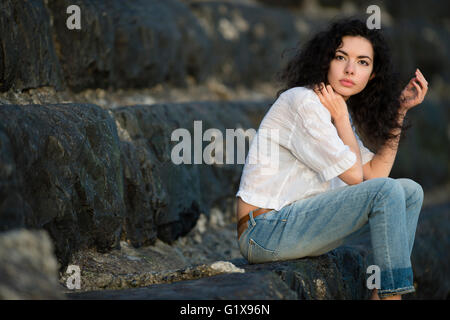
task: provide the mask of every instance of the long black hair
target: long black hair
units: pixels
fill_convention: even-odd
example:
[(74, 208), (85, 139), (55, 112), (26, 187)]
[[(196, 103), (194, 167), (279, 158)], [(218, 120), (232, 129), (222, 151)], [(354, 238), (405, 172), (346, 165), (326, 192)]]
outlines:
[(380, 29), (369, 29), (363, 21), (354, 17), (346, 17), (331, 23), (327, 30), (319, 32), (297, 50), (295, 55), (290, 59), (282, 71), (277, 73), (277, 80), (285, 86), (277, 92), (277, 99), (282, 92), (294, 87), (303, 86), (312, 89), (321, 82), (328, 84), (327, 76), (329, 67), (337, 49), (342, 43), (342, 36), (362, 36), (371, 42), (374, 52), (374, 66), (372, 71), (375, 75), (361, 92), (350, 97), (346, 102), (356, 130), (365, 144), (376, 151), (380, 147), (398, 136), (390, 134), (393, 128), (401, 128), (401, 137), (405, 136), (406, 130), (410, 128), (411, 124), (405, 121), (401, 127), (398, 123), (398, 111), (400, 106), (399, 99), (402, 88), (400, 84), (400, 76), (394, 69), (390, 49)]

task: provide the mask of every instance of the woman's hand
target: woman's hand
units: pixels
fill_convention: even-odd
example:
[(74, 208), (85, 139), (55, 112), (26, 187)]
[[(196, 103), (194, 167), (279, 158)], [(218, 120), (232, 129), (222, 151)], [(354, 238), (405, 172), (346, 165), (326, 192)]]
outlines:
[(401, 93), (399, 101), (400, 101), (400, 112), (405, 113), (410, 109), (421, 103), (423, 101), (428, 89), (428, 83), (418, 68), (415, 73), (416, 77), (412, 78), (410, 81)]
[(331, 115), (333, 122), (337, 122), (335, 121), (342, 118), (349, 118), (348, 112), (347, 105), (343, 97), (339, 94), (334, 91), (331, 85), (326, 86), (322, 83), (320, 83), (320, 87), (316, 85), (314, 90), (318, 96), (321, 102), (329, 111)]

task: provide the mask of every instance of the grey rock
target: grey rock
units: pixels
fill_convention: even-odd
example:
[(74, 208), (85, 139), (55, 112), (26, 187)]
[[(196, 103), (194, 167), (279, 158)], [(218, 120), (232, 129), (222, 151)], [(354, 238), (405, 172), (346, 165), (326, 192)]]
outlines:
[[(217, 262), (170, 271), (162, 271), (153, 273), (139, 272), (114, 276), (109, 278), (109, 284), (106, 288), (110, 290), (69, 293), (67, 298), (74, 299), (247, 299), (255, 298), (253, 292), (265, 291), (267, 286), (275, 286), (275, 291), (282, 291), (285, 285), (292, 291), (292, 299), (309, 300), (367, 300), (371, 293), (366, 286), (368, 265), (373, 264), (369, 237), (364, 237), (317, 257), (309, 257), (295, 260), (256, 264), (249, 264), (241, 257), (224, 262)], [(412, 262), (416, 292), (402, 297), (407, 300), (422, 299), (447, 299), (450, 291), (450, 279), (447, 272), (449, 268), (446, 255), (449, 244), (448, 227), (443, 221), (448, 221), (449, 205), (445, 204), (425, 208), (421, 214), (412, 255)], [(235, 279), (241, 279), (243, 292), (221, 290), (222, 287), (233, 288)], [(291, 294), (276, 295), (267, 299), (285, 299)], [(147, 286), (139, 289), (128, 289), (137, 286)], [(273, 275), (277, 277), (283, 282), (274, 281)], [(235, 272), (231, 276), (227, 274), (217, 275), (229, 272)], [(215, 264), (226, 267), (214, 268)], [(248, 279), (259, 279), (254, 281)]]
[[(70, 299), (277, 299), (323, 300), (328, 299), (367, 299), (370, 295), (365, 283), (366, 269), (365, 251), (349, 247), (342, 247), (321, 256), (288, 261), (248, 265), (244, 260), (236, 259), (236, 266), (231, 262), (218, 262), (208, 265), (189, 268), (165, 274), (141, 275), (129, 275), (124, 280), (128, 283), (149, 283), (159, 281), (160, 283), (137, 289), (109, 290), (72, 293), (67, 294)], [(214, 275), (219, 273), (226, 273), (222, 275)], [(186, 281), (179, 280), (194, 279)]]
[(259, 2), (263, 4), (272, 6), (277, 7), (285, 7), (296, 8), (301, 7), (304, 1), (302, 0), (256, 0)]
[[(70, 288), (64, 292), (71, 294), (71, 293), (90, 292), (100, 289), (108, 289), (103, 291), (106, 293), (111, 290), (126, 289), (166, 283), (172, 283), (189, 280), (199, 279), (225, 273), (244, 273), (245, 270), (237, 267), (229, 261), (217, 261), (213, 263), (200, 265), (179, 269), (172, 270), (168, 269), (160, 272), (139, 270), (132, 273), (120, 273), (102, 272), (98, 269), (93, 271), (86, 271), (86, 266), (80, 266), (80, 287), (74, 291)], [(72, 272), (66, 272), (60, 276), (60, 284), (66, 286), (67, 280), (70, 276)], [(121, 260), (116, 260), (117, 264), (123, 267), (130, 262)], [(97, 263), (102, 258), (96, 257)], [(137, 265), (145, 266), (145, 264), (140, 263)]]
[[(73, 254), (70, 264), (79, 266), (81, 273), (81, 287), (76, 291), (93, 291), (103, 289), (112, 290), (185, 280), (197, 279), (206, 275), (220, 274), (216, 269), (212, 270), (209, 266), (214, 266), (217, 261), (228, 261), (236, 265), (246, 264), (246, 260), (242, 258), (236, 240), (236, 223), (229, 223), (224, 226), (215, 225), (211, 220), (207, 221), (206, 216), (202, 213), (195, 227), (185, 236), (179, 238), (170, 245), (158, 239), (151, 245), (145, 245), (141, 247), (134, 247), (127, 241), (121, 241), (119, 249), (114, 249), (107, 253), (100, 253), (95, 250), (81, 250)], [(60, 284), (65, 286), (69, 273), (60, 272)]]
[(68, 299), (118, 299), (122, 300), (131, 299), (184, 300), (182, 299), (195, 300), (203, 300), (222, 299), (226, 300), (241, 299), (250, 300), (254, 299), (259, 300), (277, 300), (282, 299), (291, 300), (297, 298), (296, 294), (276, 275), (269, 271), (261, 271), (250, 273), (231, 273), (202, 278), (198, 280), (181, 281), (171, 284), (159, 284), (141, 288), (121, 290), (110, 290), (68, 294)]
[[(439, 18), (427, 18), (426, 14), (419, 16), (413, 20), (405, 17), (401, 18), (396, 18), (395, 24), (385, 30), (386, 35), (392, 49), (394, 61), (397, 69), (400, 73), (402, 82), (407, 83), (414, 75), (416, 68), (419, 68), (429, 83), (429, 88), (438, 89), (439, 82), (443, 81), (447, 83), (450, 81), (450, 64), (447, 58), (450, 52), (450, 42), (441, 40), (450, 38), (450, 30), (445, 27), (443, 22), (439, 23)], [(440, 99), (445, 98), (448, 100), (448, 95), (439, 92)], [(420, 34), (420, 39), (416, 36)]]
[(53, 45), (50, 19), (42, 0), (29, 1), (1, 0), (0, 5), (0, 91), (15, 90), (22, 90), (30, 88), (34, 88), (47, 85), (52, 86), (60, 90), (64, 87), (64, 81), (62, 71)]
[(62, 265), (66, 265), (71, 252), (80, 248), (95, 247), (99, 250), (109, 250), (119, 244), (125, 210), (123, 199), (123, 183), (120, 146), (114, 122), (107, 112), (94, 105), (61, 104), (44, 106), (36, 105), (21, 106), (5, 105), (0, 108), (0, 139), (4, 142), (0, 146), (1, 161), (0, 172), (0, 230), (22, 227), (44, 229), (48, 231), (55, 244), (56, 254)]
[[(266, 278), (277, 288), (266, 297), (289, 297), (282, 287), (286, 285), (297, 299), (363, 299), (367, 297), (363, 277), (370, 252), (367, 241), (355, 246), (341, 248), (321, 257), (261, 265), (247, 265), (245, 259), (235, 257), (234, 230), (226, 229), (234, 221), (234, 199), (242, 168), (241, 164), (194, 164), (174, 165), (171, 161), (171, 151), (175, 143), (169, 139), (174, 129), (186, 128), (194, 139), (193, 122), (201, 119), (203, 132), (210, 128), (217, 128), (224, 134), (227, 128), (257, 128), (271, 102), (192, 102), (182, 104), (162, 103), (155, 105), (123, 107), (109, 112), (91, 104), (0, 106), (0, 231), (22, 228), (45, 228), (54, 242), (55, 252), (62, 266), (92, 257), (82, 268), (86, 290), (127, 288), (151, 284), (164, 285), (161, 297), (185, 297), (172, 291), (182, 279), (211, 283), (212, 271), (193, 264), (228, 259), (251, 276), (249, 284), (258, 284), (264, 291)], [(16, 1), (7, 0), (0, 2), (0, 91), (10, 90), (8, 97), (24, 97), (22, 90), (47, 86), (36, 90), (37, 95), (45, 97), (52, 87), (77, 91), (87, 88), (140, 88), (166, 82), (183, 87), (186, 80), (205, 81), (212, 75), (230, 86), (271, 81), (281, 65), (280, 53), (328, 23), (328, 15), (345, 6), (364, 12), (369, 4), (379, 4), (384, 11), (384, 26), (405, 83), (409, 80), (411, 71), (419, 67), (430, 82), (430, 98), (407, 115), (417, 124), (402, 143), (392, 173), (392, 177), (412, 177), (426, 189), (448, 181), (448, 114), (444, 108), (448, 103), (449, 60), (450, 48), (446, 26), (447, 4), (435, 0), (425, 4), (419, 1), (402, 2), (322, 0), (311, 2), (318, 14), (315, 18), (299, 10), (288, 11), (266, 5), (301, 7), (304, 1), (236, 1), (112, 1), (106, 2), (78, 1), (82, 11), (82, 30), (68, 30), (66, 8), (73, 2), (54, 0)], [(412, 257), (417, 293), (406, 296), (414, 299), (449, 299), (448, 258), (448, 204), (422, 211)], [(240, 298), (254, 293), (254, 287), (243, 295), (238, 295), (232, 283), (223, 296)], [(193, 297), (202, 297), (200, 285), (190, 282), (188, 286)], [(237, 274), (219, 276), (222, 281), (243, 279)], [(152, 289), (131, 294), (140, 297), (154, 296)], [(141, 250), (128, 247), (118, 253), (120, 240)], [(21, 292), (35, 292), (27, 284)], [(0, 268), (9, 268), (1, 259)], [(112, 108), (105, 99), (104, 108)], [(217, 297), (211, 290), (206, 296)], [(145, 95), (141, 101), (152, 101)], [(21, 278), (15, 272), (11, 279)], [(419, 15), (413, 22), (408, 18)], [(201, 142), (203, 151), (207, 143)]]
[(81, 30), (69, 30), (66, 26), (67, 15), (66, 8), (74, 2), (67, 0), (48, 0), (48, 6), (53, 19), (55, 38), (58, 48), (58, 53), (68, 86), (75, 91), (87, 88), (136, 88), (149, 87), (167, 80), (171, 83), (183, 86), (187, 75), (198, 76), (200, 72), (200, 67), (206, 58), (209, 45), (202, 28), (185, 4), (175, 0), (161, 1), (154, 0), (148, 1), (89, 1), (83, 0), (77, 2), (81, 10)]
[(276, 262), (260, 264), (242, 265), (237, 264), (238, 267), (245, 269), (246, 273), (262, 270), (269, 270), (279, 275), (294, 292), (298, 295), (298, 299), (303, 300), (327, 300), (332, 299), (337, 300), (346, 299), (355, 300), (362, 299), (364, 300), (369, 298), (369, 291), (366, 286), (367, 253), (367, 249), (349, 246), (343, 246), (318, 257), (311, 257), (288, 261)]
[[(407, 19), (411, 19), (411, 17), (422, 17), (427, 19), (431, 22), (443, 22), (445, 18), (447, 18), (450, 12), (450, 7), (449, 9), (448, 3), (442, 1), (436, 0), (430, 0), (429, 2), (425, 3), (421, 1), (413, 1), (409, 2), (399, 1), (391, 2), (393, 1), (385, 2), (386, 9), (389, 10), (390, 14), (397, 19), (405, 18)], [(370, 0), (366, 0), (366, 2), (370, 2)]]
[(199, 1), (190, 2), (189, 6), (206, 32), (211, 45), (211, 54), (204, 64), (207, 73), (220, 79), (224, 83), (231, 86), (236, 86), (240, 85), (251, 86), (261, 81), (274, 81), (275, 73), (282, 67), (282, 56), (283, 50), (293, 46), (300, 41), (302, 36), (296, 27), (295, 18), (289, 11), (257, 5), (252, 5), (233, 2), (208, 2)]
[(6, 232), (0, 232), (0, 299), (10, 300), (23, 299), (65, 299), (57, 280), (58, 266), (53, 250), (54, 246), (46, 231), (42, 230), (31, 230), (17, 229)]
[[(111, 111), (116, 121), (119, 135), (124, 151), (123, 155), (129, 163), (134, 158), (133, 166), (124, 165), (125, 171), (125, 183), (133, 186), (132, 192), (138, 195), (131, 200), (129, 188), (126, 193), (127, 208), (140, 208), (149, 207), (146, 202), (148, 198), (155, 213), (154, 222), (157, 229), (157, 237), (170, 244), (179, 237), (187, 234), (195, 225), (200, 213), (209, 215), (211, 207), (227, 208), (228, 215), (234, 215), (234, 204), (224, 199), (233, 196), (238, 185), (243, 163), (238, 165), (236, 157), (233, 164), (226, 164), (226, 150), (224, 149), (224, 165), (208, 165), (201, 158), (199, 164), (195, 164), (194, 147), (188, 157), (190, 164), (175, 164), (172, 160), (172, 151), (178, 141), (171, 141), (172, 133), (177, 129), (184, 129), (189, 132), (191, 139), (187, 145), (194, 146), (194, 140), (200, 141), (202, 152), (209, 143), (202, 142), (202, 134), (211, 127), (221, 131), (224, 143), (226, 138), (226, 129), (236, 129), (240, 127), (247, 131), (261, 116), (262, 112), (268, 105), (268, 101), (256, 102), (237, 102), (199, 102), (145, 105), (117, 108)], [(201, 132), (194, 133), (194, 121), (201, 121)], [(134, 179), (127, 178), (134, 169), (139, 168), (140, 172)], [(135, 209), (137, 215), (146, 213)], [(134, 219), (134, 213), (130, 213), (130, 219)]]
[(447, 202), (439, 205), (431, 206), (423, 210), (419, 218), (415, 241), (411, 258), (413, 269), (415, 286), (417, 291), (411, 295), (407, 295), (407, 299), (431, 299), (448, 300), (450, 296), (450, 268), (448, 255), (450, 243), (450, 203)]
[[(406, 295), (402, 297), (407, 300), (448, 299), (450, 292), (449, 260), (447, 257), (450, 245), (450, 224), (449, 226), (450, 203), (447, 201), (440, 204), (431, 204), (423, 207), (418, 221), (414, 244), (411, 256), (411, 262), (414, 278), (414, 286), (417, 291)], [(367, 265), (373, 264), (373, 259), (370, 236), (366, 235), (349, 243), (349, 247), (363, 251)]]
[[(93, 105), (80, 104), (30, 105), (23, 106), (5, 105), (0, 108), (0, 137), (1, 143), (0, 181), (0, 231), (20, 227), (46, 229), (55, 242), (57, 256), (63, 266), (67, 265), (70, 254), (81, 248), (95, 248), (101, 251), (107, 251), (118, 246), (121, 238), (129, 240), (134, 246), (151, 245), (158, 238), (169, 243), (186, 234), (195, 226), (200, 213), (209, 213), (212, 207), (227, 208), (228, 221), (234, 214), (233, 202), (225, 200), (234, 196), (243, 164), (211, 165), (175, 165), (171, 160), (171, 148), (176, 144), (169, 140), (174, 129), (186, 128), (194, 138), (192, 126), (194, 120), (202, 120), (203, 130), (214, 128), (221, 130), (225, 139), (225, 129), (236, 127), (235, 119), (240, 119), (238, 126), (246, 129), (257, 122), (263, 108), (267, 107), (267, 102), (224, 102), (218, 103), (200, 102), (192, 103), (126, 107), (108, 111)], [(246, 105), (247, 114), (242, 113)], [(205, 114), (204, 109), (212, 110)]]
[[(294, 18), (288, 11), (281, 11), (253, 5), (233, 3), (184, 3), (176, 0), (158, 1), (140, 1), (126, 2), (118, 0), (105, 2), (77, 1), (81, 14), (81, 30), (67, 28), (67, 8), (74, 3), (69, 0), (43, 0), (21, 3), (7, 0), (0, 8), (0, 34), (8, 36), (4, 41), (5, 50), (0, 55), (3, 79), (0, 77), (0, 90), (35, 88), (48, 85), (61, 90), (65, 88), (77, 92), (87, 88), (143, 88), (162, 83), (185, 87), (187, 77), (191, 77), (201, 84), (213, 75), (234, 86), (244, 84), (249, 85), (270, 79), (280, 66), (282, 50), (298, 41), (299, 35), (295, 27)], [(35, 30), (38, 25), (39, 38), (29, 36), (26, 30)], [(27, 43), (31, 44), (31, 51), (23, 45)], [(38, 59), (44, 55), (48, 59)], [(19, 28), (14, 27), (16, 23), (20, 24)]]
[[(151, 156), (145, 147), (138, 147), (137, 149), (133, 143), (126, 141), (121, 141), (121, 156), (123, 169), (124, 185), (124, 200), (126, 207), (126, 212), (123, 238), (128, 239), (136, 248), (145, 245), (154, 244), (157, 234), (157, 230), (154, 218), (155, 213), (161, 205), (153, 184), (152, 168), (153, 166)], [(165, 194), (160, 197), (164, 198)]]

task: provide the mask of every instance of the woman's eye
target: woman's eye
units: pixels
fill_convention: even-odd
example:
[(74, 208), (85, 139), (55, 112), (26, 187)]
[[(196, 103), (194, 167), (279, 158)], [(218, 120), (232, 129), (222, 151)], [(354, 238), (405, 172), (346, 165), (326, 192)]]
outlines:
[[(338, 55), (335, 57), (337, 60), (341, 60), (343, 59), (339, 59), (342, 58), (344, 59), (344, 57), (340, 55)], [(367, 61), (363, 60), (360, 61), (365, 65), (368, 66), (369, 64)]]

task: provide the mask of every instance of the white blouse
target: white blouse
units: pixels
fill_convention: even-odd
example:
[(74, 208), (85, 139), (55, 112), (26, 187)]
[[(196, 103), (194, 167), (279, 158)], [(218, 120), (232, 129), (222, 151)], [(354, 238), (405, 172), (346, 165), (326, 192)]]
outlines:
[[(353, 166), (356, 161), (356, 156), (339, 136), (337, 130), (331, 121), (331, 115), (327, 108), (323, 106), (314, 91), (305, 87), (295, 87), (283, 92), (274, 103), (261, 122), (256, 134), (252, 139), (243, 170), (238, 191), (235, 197), (240, 197), (246, 202), (258, 207), (279, 210), (295, 201), (313, 196), (331, 189), (348, 185), (337, 176)], [(373, 159), (374, 153), (365, 147), (356, 132), (352, 123), (355, 136), (360, 148), (362, 165)]]

